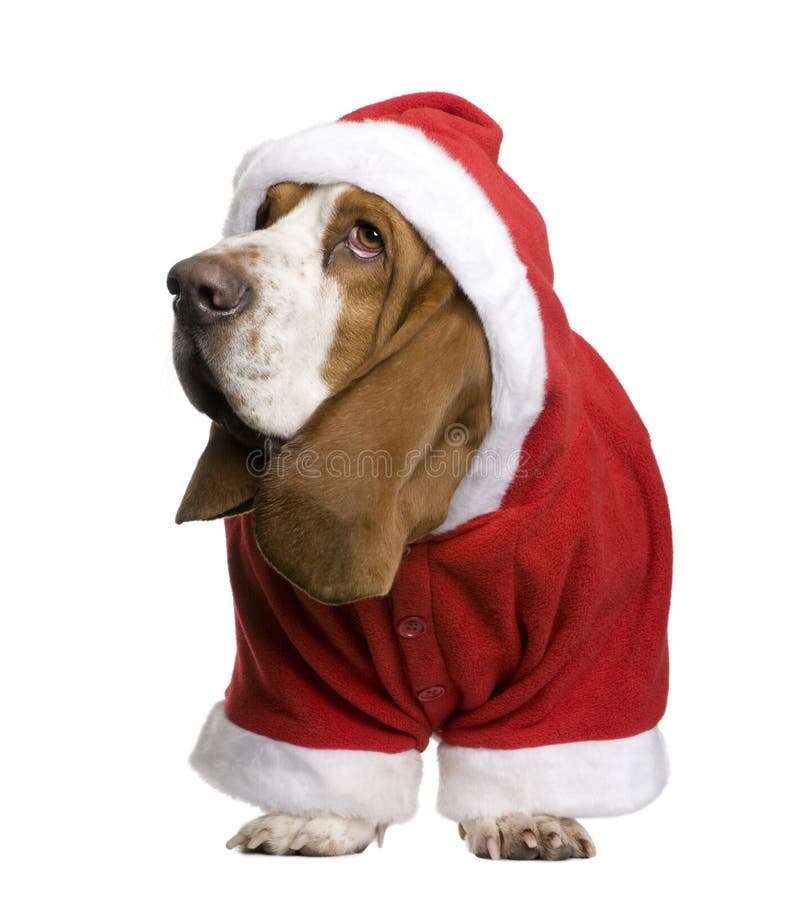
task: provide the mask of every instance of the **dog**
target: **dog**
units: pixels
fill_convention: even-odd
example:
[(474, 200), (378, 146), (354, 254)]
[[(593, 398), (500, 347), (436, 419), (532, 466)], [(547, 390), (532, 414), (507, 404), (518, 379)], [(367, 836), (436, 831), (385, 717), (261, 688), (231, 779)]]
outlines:
[(174, 364), (188, 399), (212, 420), (210, 435), (176, 516), (178, 522), (224, 518), (237, 626), (237, 657), (225, 700), (212, 709), (190, 761), (209, 784), (263, 808), (227, 845), (272, 854), (333, 855), (358, 852), (415, 812), (423, 751), (432, 737), (439, 741), (440, 807), (478, 857), (553, 860), (594, 856), (594, 843), (576, 817), (629, 813), (659, 796), (669, 772), (659, 722), (669, 686), (666, 632), (671, 575), (671, 537), (666, 499), (646, 430), (621, 386), (594, 350), (571, 330), (555, 294), (543, 220), (497, 163), (501, 129), (489, 116), (459, 96), (427, 93), (395, 98), (249, 151), (239, 168), (223, 241), (173, 266), (167, 280), (175, 309)]

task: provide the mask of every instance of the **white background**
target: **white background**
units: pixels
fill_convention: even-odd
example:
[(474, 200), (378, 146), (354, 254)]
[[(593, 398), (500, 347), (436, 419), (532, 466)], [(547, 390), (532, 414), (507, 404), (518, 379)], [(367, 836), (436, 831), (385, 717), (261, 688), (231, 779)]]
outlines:
[[(552, 894), (609, 897), (776, 892), (787, 841), (787, 550), (788, 108), (787, 31), (779, 3), (353, 2), (293, 3), (14, 4), (2, 26), (2, 351), (3, 441), (2, 685), (4, 710), (1, 873), (7, 897), (293, 897), (312, 890), (324, 897), (400, 897), (443, 889), (459, 897)], [(653, 806), (629, 817), (587, 822), (600, 850), (597, 859), (563, 864), (489, 863), (466, 854), (453, 825), (434, 813), (435, 747), (428, 748), (420, 816), (389, 831), (384, 849), (335, 860), (247, 857), (225, 851), (223, 843), (253, 812), (200, 783), (185, 762), (204, 715), (224, 689), (233, 660), (233, 633), (221, 524), (174, 526), (172, 517), (208, 429), (176, 384), (169, 357), (170, 303), (164, 280), (170, 264), (218, 240), (236, 162), (249, 146), (387, 97), (420, 89), (465, 94), (504, 126), (503, 165), (539, 206), (547, 221), (560, 294), (574, 327), (598, 348), (624, 383), (652, 433), (674, 514), (677, 565), (671, 628), (672, 690), (664, 726), (673, 764), (672, 783)]]

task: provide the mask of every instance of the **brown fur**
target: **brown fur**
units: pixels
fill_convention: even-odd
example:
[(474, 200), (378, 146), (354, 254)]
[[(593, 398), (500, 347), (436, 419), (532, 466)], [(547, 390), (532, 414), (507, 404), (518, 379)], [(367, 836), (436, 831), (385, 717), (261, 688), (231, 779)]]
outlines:
[(269, 227), (297, 206), (300, 201), (315, 189), (314, 185), (289, 182), (282, 182), (271, 187), (264, 202), (259, 209), (259, 215), (262, 207), (268, 207), (264, 227)]
[[(409, 224), (391, 205), (379, 197), (352, 187), (338, 199), (334, 218), (325, 237), (325, 257), (343, 286), (344, 304), (335, 340), (323, 377), (333, 389), (339, 388), (353, 370), (389, 339), (405, 317), (410, 300), (418, 288), (429, 280), (437, 266), (436, 258)], [(347, 249), (335, 248), (343, 235), (359, 220), (373, 224), (383, 237), (385, 252), (375, 259), (360, 261)]]
[[(221, 476), (208, 471), (229, 440), (215, 429), (181, 508), (201, 513), (202, 481), (206, 480), (207, 508), (241, 512), (252, 506), (256, 540), (263, 556), (290, 581), (319, 601), (335, 604), (389, 592), (406, 543), (436, 528), (446, 517), (449, 502), (490, 424), (491, 379), (487, 345), (477, 314), (452, 277), (401, 215), (382, 199), (352, 187), (340, 197), (325, 239), (325, 267), (341, 286), (345, 304), (323, 376), (332, 391), (259, 480), (239, 465), (246, 450), (223, 459)], [(342, 242), (343, 235), (358, 221), (371, 222), (384, 238), (385, 252), (373, 259), (358, 260)], [(311, 187), (283, 183), (269, 190), (268, 225), (293, 208)], [(228, 498), (223, 503), (216, 486), (219, 478), (227, 480)], [(303, 460), (310, 460), (310, 473), (304, 473)], [(219, 442), (219, 454), (211, 450), (213, 440)]]
[(176, 515), (176, 523), (198, 520), (209, 520), (250, 511), (259, 480), (248, 471), (247, 464), (249, 449), (243, 447), (215, 423), (212, 423), (208, 443), (197, 464)]
[[(440, 270), (419, 293), (411, 317), (404, 326), (409, 335), (396, 334), (364, 368), (362, 374), (319, 407), (279, 461), (262, 477), (253, 512), (256, 540), (265, 558), (283, 575), (314, 598), (327, 603), (342, 603), (389, 592), (406, 543), (427, 533), (444, 521), (451, 497), (489, 425), (490, 376), (485, 342), (473, 311), (444, 270)], [(456, 422), (466, 429), (469, 437), (458, 449), (454, 467), (448, 455), (442, 474), (430, 474), (429, 468), (437, 453), (450, 451), (445, 430)], [(347, 476), (326, 475), (320, 467), (334, 453), (351, 462)], [(373, 466), (364, 465), (367, 453), (385, 450), (392, 469), (376, 474)], [(306, 450), (314, 455), (319, 478), (301, 472), (297, 460)]]

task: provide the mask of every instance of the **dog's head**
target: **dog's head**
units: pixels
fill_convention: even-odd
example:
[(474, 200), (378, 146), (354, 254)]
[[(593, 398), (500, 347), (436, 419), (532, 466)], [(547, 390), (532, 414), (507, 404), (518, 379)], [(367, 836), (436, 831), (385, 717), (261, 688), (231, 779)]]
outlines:
[(497, 164), (501, 130), (485, 113), (461, 98), (446, 94), (415, 94), (366, 107), (340, 120), (259, 145), (245, 156), (237, 172), (224, 242), (173, 267), (167, 282), (176, 299), (175, 362), (191, 402), (214, 420), (210, 439), (179, 509), (178, 520), (206, 519), (252, 511), (256, 539), (263, 556), (288, 579), (320, 601), (338, 603), (389, 592), (405, 544), (431, 532), (444, 532), (501, 507), (522, 461), (533, 453), (539, 466), (551, 447), (527, 447), (525, 440), (544, 405), (547, 364), (541, 310), (533, 282), (547, 308), (546, 326), (568, 343), (567, 323), (551, 289), (551, 263), (541, 215)]
[(491, 373), (486, 340), (478, 316), (451, 274), (396, 208), (378, 196), (346, 184), (316, 186), (282, 182), (271, 187), (257, 210), (255, 230), (232, 237), (174, 266), (167, 278), (175, 309), (174, 358), (180, 381), (193, 404), (214, 420), (209, 441), (178, 512), (178, 521), (216, 518), (252, 510), (257, 543), (265, 558), (292, 582), (320, 601), (338, 603), (388, 592), (406, 543), (442, 525), (452, 496), (490, 425)]

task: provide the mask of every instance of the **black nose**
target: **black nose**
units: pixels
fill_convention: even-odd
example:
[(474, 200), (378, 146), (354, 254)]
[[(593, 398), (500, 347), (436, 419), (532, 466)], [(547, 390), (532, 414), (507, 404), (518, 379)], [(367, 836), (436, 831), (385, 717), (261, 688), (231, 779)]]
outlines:
[(247, 306), (251, 297), (251, 287), (221, 257), (199, 254), (176, 263), (167, 275), (167, 288), (174, 297), (173, 306), (177, 319), (187, 324), (209, 325), (237, 314)]

